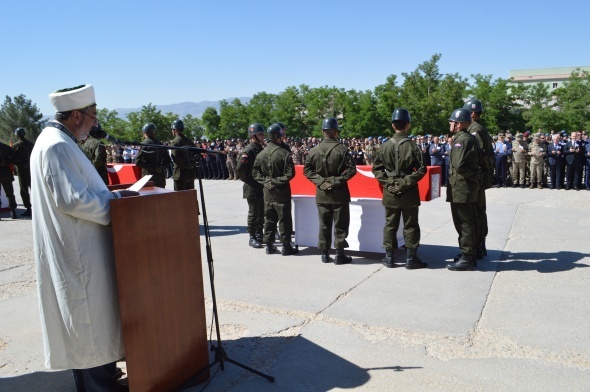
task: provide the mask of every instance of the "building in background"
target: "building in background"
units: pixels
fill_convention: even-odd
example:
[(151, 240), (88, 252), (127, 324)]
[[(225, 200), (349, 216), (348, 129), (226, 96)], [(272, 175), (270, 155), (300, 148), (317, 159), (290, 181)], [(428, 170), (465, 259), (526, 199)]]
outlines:
[(579, 67), (569, 67), (549, 68), (514, 70), (509, 70), (509, 76), (510, 84), (515, 85), (520, 83), (528, 85), (532, 85), (540, 83), (543, 83), (548, 86), (550, 92), (563, 86), (564, 82), (570, 77), (572, 72), (578, 69), (585, 71), (590, 72), (590, 66), (581, 66)]

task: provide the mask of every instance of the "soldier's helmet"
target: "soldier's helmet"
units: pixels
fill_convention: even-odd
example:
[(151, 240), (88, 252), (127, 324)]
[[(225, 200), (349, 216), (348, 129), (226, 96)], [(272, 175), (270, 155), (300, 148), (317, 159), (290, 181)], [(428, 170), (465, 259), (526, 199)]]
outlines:
[(97, 139), (103, 139), (107, 137), (107, 136), (106, 132), (102, 129), (101, 125), (97, 121), (96, 125), (93, 125), (90, 130), (89, 135)]
[(465, 109), (471, 112), (482, 112), (483, 110), (482, 102), (476, 99), (470, 99), (464, 104), (463, 109)]
[(261, 124), (257, 123), (253, 123), (249, 125), (248, 130), (248, 135), (251, 136), (252, 136), (259, 133), (263, 133), (265, 132), (264, 128)]
[(459, 108), (460, 109), (455, 109), (452, 113), (448, 121), (459, 122), (470, 122), (472, 121), (471, 117), (471, 113), (467, 109)]
[(151, 123), (147, 123), (143, 126), (142, 131), (144, 133), (154, 134), (156, 132), (156, 128), (155, 124)]
[(175, 130), (182, 131), (184, 131), (184, 124), (182, 120), (178, 119), (173, 122), (171, 128)]
[(325, 118), (322, 123), (322, 130), (330, 130), (328, 129), (338, 130), (338, 123), (336, 119), (337, 118), (329, 117), (327, 118)]
[(20, 127), (19, 127), (15, 129), (14, 133), (15, 135), (20, 137), (24, 137), (26, 132), (24, 128)]
[(271, 140), (275, 140), (283, 136), (283, 132), (280, 127), (277, 123), (273, 123), (275, 124), (270, 125), (267, 130), (267, 137)]
[(282, 132), (282, 136), (285, 136), (286, 134), (287, 129), (285, 125), (283, 123), (279, 122), (275, 123), (280, 127)]
[(392, 122), (397, 121), (402, 121), (411, 122), (411, 118), (410, 114), (408, 110), (403, 108), (398, 108), (393, 111), (392, 116)]

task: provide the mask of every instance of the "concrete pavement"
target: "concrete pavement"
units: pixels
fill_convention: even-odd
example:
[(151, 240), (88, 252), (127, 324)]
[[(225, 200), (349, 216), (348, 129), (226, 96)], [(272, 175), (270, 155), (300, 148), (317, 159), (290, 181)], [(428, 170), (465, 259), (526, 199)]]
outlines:
[[(206, 206), (209, 221), (222, 342), (230, 358), (277, 378), (273, 384), (226, 361), (225, 370), (217, 372), (206, 391), (330, 391), (335, 390), (412, 391), (589, 391), (590, 383), (590, 248), (587, 244), (589, 192), (518, 189), (488, 189), (488, 255), (473, 272), (452, 272), (445, 269), (446, 262), (457, 254), (457, 235), (452, 223), (449, 205), (441, 198), (422, 204), (420, 211), (422, 238), (419, 255), (431, 268), (411, 271), (401, 268), (387, 269), (380, 264), (381, 254), (353, 253), (352, 265), (322, 264), (317, 249), (305, 247), (297, 256), (266, 255), (263, 249), (249, 248), (245, 226), (247, 207), (238, 181), (204, 181)], [(44, 370), (31, 239), (31, 220), (8, 220), (9, 212), (1, 212), (0, 229), (0, 391), (75, 391), (71, 375), (66, 371), (51, 372)], [(210, 323), (211, 309), (207, 262), (203, 260), (208, 317)], [(398, 260), (405, 258), (399, 251)]]

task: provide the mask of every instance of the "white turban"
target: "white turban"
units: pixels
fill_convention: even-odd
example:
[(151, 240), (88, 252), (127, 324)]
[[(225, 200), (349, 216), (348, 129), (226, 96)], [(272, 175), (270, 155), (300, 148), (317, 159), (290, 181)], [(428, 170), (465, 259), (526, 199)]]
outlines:
[(83, 85), (72, 88), (59, 90), (49, 95), (52, 104), (55, 108), (57, 112), (66, 112), (76, 110), (80, 110), (92, 106), (96, 104), (94, 90), (93, 86), (89, 84)]

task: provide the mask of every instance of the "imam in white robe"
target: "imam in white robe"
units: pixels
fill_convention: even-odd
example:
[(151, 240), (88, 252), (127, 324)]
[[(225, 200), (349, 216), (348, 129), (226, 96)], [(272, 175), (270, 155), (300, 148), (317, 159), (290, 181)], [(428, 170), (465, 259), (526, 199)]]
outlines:
[(107, 188), (92, 164), (68, 134), (50, 126), (44, 129), (35, 144), (31, 157), (31, 195), (33, 214), (33, 237), (46, 367), (53, 369), (82, 369), (99, 366), (119, 360), (124, 354), (111, 235), (109, 201), (115, 197)]

